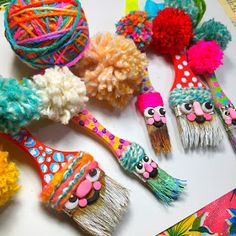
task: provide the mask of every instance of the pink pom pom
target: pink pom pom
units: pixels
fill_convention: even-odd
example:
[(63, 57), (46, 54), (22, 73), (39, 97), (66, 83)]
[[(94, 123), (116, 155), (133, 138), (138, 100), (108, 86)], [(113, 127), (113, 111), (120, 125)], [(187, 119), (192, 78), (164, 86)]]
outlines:
[(187, 53), (188, 57), (189, 64), (194, 73), (199, 75), (208, 74), (212, 74), (219, 66), (223, 64), (223, 58), (224, 54), (220, 47), (217, 43), (216, 41), (207, 41), (201, 40), (203, 41), (200, 41), (189, 49)]

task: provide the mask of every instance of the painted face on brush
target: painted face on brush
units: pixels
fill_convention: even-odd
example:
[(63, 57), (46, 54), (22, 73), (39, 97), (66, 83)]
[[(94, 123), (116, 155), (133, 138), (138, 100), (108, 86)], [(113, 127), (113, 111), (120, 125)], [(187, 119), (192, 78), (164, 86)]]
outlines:
[(104, 178), (104, 174), (102, 170), (97, 166), (96, 162), (94, 162), (89, 165), (90, 170), (87, 175), (85, 175), (76, 189), (71, 195), (69, 199), (65, 204), (64, 206), (66, 210), (73, 211), (79, 211), (80, 208), (85, 208), (85, 207), (94, 203), (99, 199), (100, 192), (102, 188), (102, 179)]
[(195, 122), (199, 124), (203, 124), (212, 121), (214, 113), (214, 106), (212, 102), (208, 101), (201, 103), (198, 101), (191, 101), (189, 102), (185, 102), (181, 104), (177, 105), (177, 107), (176, 108), (179, 114), (179, 115), (186, 116), (186, 119), (190, 122)]
[(222, 116), (225, 122), (228, 126), (236, 126), (236, 110), (233, 105), (231, 105), (226, 107), (225, 107), (221, 109)]
[(166, 123), (166, 112), (164, 108), (165, 107), (159, 106), (155, 107), (147, 107), (144, 111), (144, 115), (146, 123), (147, 124), (153, 126), (157, 128), (159, 128), (163, 127)]

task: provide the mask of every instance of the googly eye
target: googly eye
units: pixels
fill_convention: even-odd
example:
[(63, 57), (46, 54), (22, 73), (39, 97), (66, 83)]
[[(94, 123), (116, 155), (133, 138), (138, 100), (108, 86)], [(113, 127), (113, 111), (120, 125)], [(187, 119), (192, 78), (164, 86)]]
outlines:
[(155, 112), (154, 108), (150, 107), (149, 107), (145, 109), (144, 112), (144, 116), (148, 118), (154, 117), (153, 116)]
[(231, 117), (230, 116), (230, 114), (227, 110), (222, 113), (224, 114), (222, 114), (224, 119)]
[(185, 103), (181, 104), (181, 108), (180, 106), (181, 111), (185, 114), (188, 114), (192, 112), (193, 110), (193, 105), (190, 103)]
[(165, 107), (159, 106), (155, 108), (155, 112), (156, 110), (161, 116), (165, 116), (166, 112), (164, 108)]
[(145, 172), (144, 166), (142, 162), (139, 162), (135, 167), (137, 173), (142, 174)]
[(206, 102), (202, 104), (202, 108), (204, 112), (208, 113), (213, 112), (214, 108), (213, 104), (210, 102)]
[(65, 204), (65, 208), (69, 209), (67, 210), (72, 210), (76, 208), (78, 206), (79, 202), (79, 200), (76, 195), (73, 194)]
[(152, 162), (151, 158), (147, 157), (149, 156), (144, 156), (143, 161), (142, 159), (143, 163), (151, 164), (150, 163)]
[(95, 182), (99, 179), (100, 175), (100, 170), (97, 168), (93, 168), (95, 169), (90, 170), (88, 174), (86, 175), (86, 179), (90, 181), (91, 182)]

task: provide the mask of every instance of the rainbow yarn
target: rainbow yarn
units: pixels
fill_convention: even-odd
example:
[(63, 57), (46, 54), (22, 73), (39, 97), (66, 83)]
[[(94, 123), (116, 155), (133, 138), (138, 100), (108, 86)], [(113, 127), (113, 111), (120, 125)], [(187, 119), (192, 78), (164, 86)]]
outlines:
[(65, 0), (61, 1), (49, 0), (42, 1), (36, 0), (32, 1), (28, 0), (13, 0), (9, 5), (5, 13), (5, 25), (6, 37), (17, 56), (24, 62), (35, 68), (48, 68), (56, 65), (61, 66), (72, 66), (82, 57), (89, 40), (89, 34), (87, 21), (80, 3), (78, 0)]
[(152, 24), (150, 19), (147, 14), (147, 12), (138, 11), (134, 11), (129, 14), (120, 20), (116, 25), (116, 33), (125, 37), (128, 38), (132, 39), (135, 43), (139, 50), (143, 51), (147, 48), (150, 43), (152, 39)]

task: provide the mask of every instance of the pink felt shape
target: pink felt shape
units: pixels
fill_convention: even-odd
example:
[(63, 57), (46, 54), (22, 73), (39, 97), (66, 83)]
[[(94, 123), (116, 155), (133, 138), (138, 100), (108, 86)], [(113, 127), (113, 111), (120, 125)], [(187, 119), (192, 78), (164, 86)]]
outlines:
[(143, 175), (144, 178), (147, 179), (150, 177), (149, 173), (148, 172), (144, 172)]
[(151, 165), (153, 168), (157, 168), (157, 164), (154, 162), (152, 162)]
[(224, 118), (225, 122), (227, 125), (231, 125), (232, 123), (232, 118), (230, 117), (226, 117), (228, 118)]
[(150, 165), (146, 163), (144, 163), (144, 167), (147, 172), (151, 173), (153, 171), (153, 167)]
[(161, 117), (161, 121), (165, 124), (167, 123), (167, 121), (166, 117)]
[(87, 206), (87, 204), (88, 204), (86, 199), (80, 199), (79, 202), (79, 206), (82, 207), (82, 208)]
[(158, 106), (164, 106), (163, 100), (160, 94), (161, 93), (156, 92), (152, 92), (150, 93), (144, 93), (138, 96), (137, 99), (136, 105), (138, 110), (143, 114), (145, 109), (148, 107), (152, 107), (154, 108)]
[(154, 114), (154, 120), (158, 122), (161, 120), (160, 116), (156, 111)]
[(196, 115), (193, 113), (191, 113), (187, 115), (187, 119), (192, 122), (196, 119)]
[(96, 190), (100, 190), (102, 186), (100, 182), (98, 181), (96, 181), (93, 185), (94, 189)]
[(208, 113), (204, 113), (204, 117), (207, 121), (211, 121), (212, 119), (212, 115)]
[(92, 183), (90, 181), (86, 179), (87, 180), (82, 181), (80, 185), (78, 187), (76, 191), (76, 195), (80, 198), (83, 198), (84, 197), (91, 191), (92, 187)]
[(221, 65), (223, 64), (223, 58), (224, 54), (222, 50), (216, 41), (207, 41), (201, 40), (190, 48), (187, 52), (187, 53), (189, 64), (194, 73), (198, 75), (213, 74), (216, 69)]
[(154, 118), (148, 118), (146, 121), (147, 124), (149, 125), (153, 125), (154, 121), (155, 122)]
[(233, 108), (229, 108), (228, 111), (229, 112), (232, 119), (236, 119), (236, 112)]
[(195, 101), (193, 104), (193, 108), (196, 115), (199, 116), (203, 116), (204, 114), (204, 112), (203, 111), (200, 103)]

